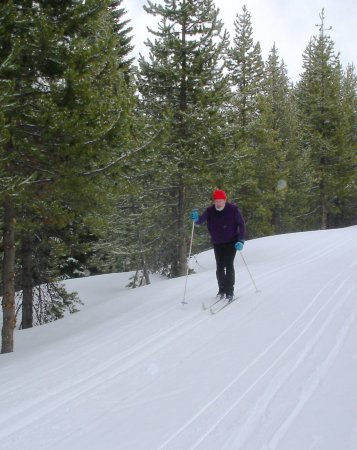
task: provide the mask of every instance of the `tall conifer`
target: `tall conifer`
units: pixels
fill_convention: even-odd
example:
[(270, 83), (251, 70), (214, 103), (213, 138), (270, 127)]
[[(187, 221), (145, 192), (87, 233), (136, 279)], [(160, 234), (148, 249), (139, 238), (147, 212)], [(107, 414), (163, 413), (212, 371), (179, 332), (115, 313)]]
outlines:
[(336, 199), (344, 196), (347, 178), (345, 176), (348, 163), (348, 151), (345, 146), (345, 138), (342, 132), (343, 125), (342, 121), (343, 115), (341, 104), (341, 91), (342, 73), (339, 59), (334, 52), (334, 44), (325, 27), (324, 9), (320, 15), (319, 35), (312, 38), (304, 54), (304, 71), (297, 87), (297, 93), (304, 126), (303, 128), (302, 151), (309, 153), (310, 167), (313, 172), (314, 186), (310, 207), (312, 211), (316, 211), (314, 225), (323, 228), (334, 226), (335, 218), (339, 213), (339, 207)]
[(226, 169), (232, 188), (245, 216), (250, 236), (261, 233), (264, 227), (263, 222), (268, 223), (270, 219), (268, 211), (265, 207), (261, 194), (261, 185), (258, 172), (262, 173), (259, 167), (258, 146), (262, 146), (264, 140), (269, 148), (273, 143), (274, 137), (270, 134), (266, 135), (264, 131), (265, 126), (260, 120), (264, 122), (266, 118), (261, 117), (264, 73), (264, 66), (259, 42), (254, 43), (251, 21), (251, 15), (244, 5), (241, 14), (237, 14), (234, 24), (235, 32), (233, 39), (233, 46), (229, 49), (227, 64), (229, 71), (229, 77), (231, 89), (231, 95), (227, 117), (231, 151), (230, 164)]
[[(113, 33), (113, 22), (109, 20), (109, 1), (27, 2), (9, 1), (0, 6), (1, 28), (0, 40), (1, 50), (1, 61), (0, 65), (4, 122), (7, 133), (7, 140), (1, 147), (3, 157), (7, 162), (2, 169), (11, 182), (4, 196), (4, 208), (10, 208), (25, 223), (31, 217), (27, 230), (29, 234), (44, 227), (49, 219), (52, 231), (69, 226), (75, 231), (75, 224), (88, 216), (87, 212), (92, 210), (104, 200), (105, 188), (104, 183), (98, 183), (98, 176), (113, 164), (127, 147), (128, 127), (127, 113), (130, 108), (130, 94), (122, 71), (118, 69), (117, 39)], [(14, 324), (13, 318), (3, 337), (3, 351), (12, 351), (11, 337)], [(13, 305), (13, 299), (3, 304), (4, 318)], [(6, 256), (3, 266), (7, 273), (14, 273), (14, 267), (8, 268)], [(4, 281), (5, 288), (11, 280), (8, 276)], [(9, 210), (3, 214), (5, 219), (9, 220)], [(24, 234), (27, 226), (18, 225)], [(13, 221), (6, 224), (6, 230)], [(5, 251), (10, 251), (10, 245)]]
[(265, 65), (264, 89), (265, 101), (265, 114), (271, 117), (270, 126), (276, 133), (274, 149), (270, 156), (271, 162), (265, 160), (266, 168), (271, 171), (270, 195), (268, 205), (271, 211), (271, 224), (275, 233), (296, 230), (298, 226), (296, 216), (302, 213), (301, 209), (304, 203), (302, 186), (306, 186), (303, 180), (306, 173), (306, 166), (302, 160), (301, 155), (297, 156), (298, 133), (299, 129), (296, 102), (293, 90), (289, 80), (284, 62), (280, 60), (277, 49), (274, 43)]
[[(169, 276), (185, 275), (187, 250), (186, 244), (188, 208), (200, 198), (199, 193), (207, 182), (203, 177), (207, 170), (207, 164), (217, 159), (216, 147), (217, 137), (220, 132), (219, 125), (220, 110), (226, 95), (226, 84), (222, 64), (220, 60), (227, 43), (227, 37), (222, 28), (222, 23), (218, 17), (218, 11), (211, 0), (165, 0), (163, 5), (155, 4), (149, 1), (145, 9), (150, 14), (156, 15), (159, 19), (157, 30), (150, 30), (156, 40), (147, 42), (150, 51), (148, 59), (140, 58), (139, 88), (142, 98), (142, 105), (146, 115), (156, 122), (161, 124), (166, 133), (156, 151), (162, 176), (155, 177), (157, 184), (165, 188), (155, 200), (160, 197), (163, 203), (160, 215), (164, 215), (166, 225), (170, 225), (170, 234), (161, 240), (170, 253), (162, 251), (164, 260), (169, 268)], [(205, 189), (212, 190), (213, 185)]]

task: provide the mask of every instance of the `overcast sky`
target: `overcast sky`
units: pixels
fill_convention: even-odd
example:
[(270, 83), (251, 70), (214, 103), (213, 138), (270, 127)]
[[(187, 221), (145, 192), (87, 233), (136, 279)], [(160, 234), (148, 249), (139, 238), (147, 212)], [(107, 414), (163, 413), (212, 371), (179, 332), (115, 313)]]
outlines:
[[(220, 16), (232, 39), (234, 32), (233, 24), (237, 14), (242, 14), (242, 6), (246, 5), (252, 19), (253, 37), (255, 42), (260, 41), (263, 56), (265, 60), (275, 42), (280, 57), (286, 64), (289, 76), (292, 81), (297, 81), (302, 70), (302, 55), (311, 37), (318, 34), (318, 29), (315, 25), (320, 23), (319, 15), (325, 7), (325, 22), (326, 28), (333, 27), (328, 32), (335, 44), (335, 54), (340, 53), (340, 59), (344, 68), (349, 63), (356, 65), (357, 59), (356, 25), (357, 21), (357, 0), (247, 0), (243, 1), (225, 0), (215, 0), (215, 4), (220, 10)], [(147, 25), (155, 28), (157, 20), (142, 9), (147, 0), (123, 0), (123, 6), (127, 11), (127, 18), (131, 20), (133, 43), (135, 47), (134, 56), (141, 53), (145, 56), (147, 52), (144, 42), (148, 38)], [(155, 3), (163, 2), (163, 0), (151, 0)]]

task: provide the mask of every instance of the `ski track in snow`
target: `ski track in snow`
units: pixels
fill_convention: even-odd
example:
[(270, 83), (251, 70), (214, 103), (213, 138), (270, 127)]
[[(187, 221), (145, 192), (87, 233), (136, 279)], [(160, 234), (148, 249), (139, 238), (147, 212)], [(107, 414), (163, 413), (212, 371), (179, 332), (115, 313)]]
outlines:
[[(84, 339), (82, 339), (77, 343), (82, 344), (85, 339), (85, 350), (79, 355), (83, 361), (95, 352), (109, 345), (115, 340), (119, 341), (133, 330), (140, 327), (142, 325), (148, 325), (149, 322), (154, 322), (167, 316), (169, 312), (177, 311), (177, 306), (171, 306), (165, 308), (159, 312), (150, 313), (138, 320), (132, 320), (129, 324), (125, 323), (125, 319), (119, 319), (115, 325), (118, 330), (113, 330), (113, 334), (105, 334), (104, 337), (99, 340), (97, 334), (86, 334)], [(45, 379), (56, 373), (59, 370), (78, 361), (78, 354), (74, 353), (72, 356), (68, 355), (62, 362), (50, 367), (45, 371), (41, 371), (40, 377)], [(133, 353), (153, 340), (155, 340), (158, 333), (155, 332), (155, 334), (149, 338), (147, 338), (131, 347), (126, 353)], [(179, 322), (177, 322), (171, 329), (190, 319), (186, 317)], [(11, 385), (11, 381), (2, 385), (5, 390)], [(117, 359), (121, 360), (121, 355), (111, 358), (115, 362)], [(106, 360), (106, 366), (111, 364)], [(105, 328), (109, 327), (105, 324)]]
[[(159, 450), (171, 448), (169, 445), (182, 433), (188, 429), (189, 438), (188, 442), (192, 441), (192, 436), (190, 432), (190, 427), (199, 419), (203, 420), (205, 424), (206, 430), (192, 445), (186, 444), (185, 448), (192, 450), (199, 448), (210, 435), (246, 396), (255, 388), (258, 383), (262, 381), (281, 360), (294, 345), (298, 341), (303, 338), (305, 334), (316, 321), (322, 313), (336, 297), (343, 287), (343, 283), (339, 284), (337, 288), (327, 301), (325, 299), (326, 293), (339, 277), (337, 275), (334, 280), (330, 281), (329, 285), (322, 288), (308, 305), (293, 322), (264, 349), (253, 361), (215, 396), (205, 405), (181, 427), (160, 446)], [(234, 398), (233, 390), (238, 382), (252, 370), (267, 354), (275, 349), (282, 340), (286, 341), (286, 337), (292, 330), (294, 338), (263, 372), (256, 378), (254, 378), (254, 382), (245, 388), (236, 400), (227, 407), (227, 398), (230, 399)], [(225, 410), (219, 410), (219, 416), (209, 427), (207, 423), (209, 419), (202, 419), (203, 414), (216, 415), (216, 411), (212, 414), (210, 410), (217, 410), (219, 400), (223, 403)], [(301, 331), (295, 332), (296, 325), (305, 321), (307, 317), (311, 314), (311, 310), (320, 299), (324, 302), (308, 321)], [(335, 311), (339, 309), (341, 303), (344, 303), (350, 291), (347, 296), (343, 296), (333, 309), (329, 321), (322, 326), (316, 336), (316, 341), (320, 334), (325, 331), (328, 324), (331, 320)], [(202, 448), (211, 448), (208, 442)], [(228, 447), (229, 448), (241, 448), (240, 446)], [(308, 351), (314, 346), (309, 345)], [(202, 427), (196, 426), (195, 428), (199, 429)], [(174, 444), (172, 448), (178, 448)]]
[[(158, 438), (161, 443), (147, 450), (287, 450), (285, 440), (307, 404), (324, 382), (337, 358), (349, 332), (356, 326), (357, 307), (352, 295), (356, 292), (351, 275), (343, 276), (345, 270), (336, 270), (334, 276), (310, 298), (306, 300), (297, 316), (276, 333), (245, 367), (204, 401), (174, 429)], [(82, 352), (71, 351), (36, 371), (38, 385), (46, 385), (47, 380), (70, 365), (80, 375), (66, 378), (60, 385), (53, 385), (34, 396), (29, 390), (27, 399), (17, 407), (13, 405), (0, 418), (0, 442), (13, 443), (16, 449), (16, 440), (11, 437), (18, 434), (22, 447), (26, 441), (27, 430), (50, 415), (93, 392), (98, 391), (126, 373), (128, 377), (141, 364), (145, 363), (154, 376), (157, 369), (153, 361), (175, 343), (212, 320), (218, 320), (233, 311), (240, 310), (242, 301), (244, 307), (237, 318), (237, 327), (253, 317), (266, 301), (264, 294), (254, 295), (249, 279), (240, 283), (240, 299), (215, 316), (201, 310), (201, 298), (188, 297), (188, 305), (180, 310), (179, 304), (163, 304), (162, 309), (150, 311), (145, 304), (96, 328), (104, 335), (99, 340), (96, 332), (85, 332), (73, 338)], [(260, 272), (257, 264), (252, 272), (258, 287), (262, 289), (279, 281), (286, 274), (305, 265), (313, 268), (344, 245), (350, 245), (349, 236), (339, 240), (330, 239), (324, 248), (320, 243), (296, 250), (285, 259), (283, 264), (274, 264), (272, 268), (266, 267)], [(134, 400), (144, 393), (150, 382), (145, 380), (135, 393), (130, 391), (121, 398), (121, 410), (135, 406)], [(109, 404), (82, 424), (81, 433), (95, 425), (97, 419), (118, 407)], [(137, 407), (161, 398), (178, 397), (180, 388), (139, 401)], [(5, 378), (2, 389), (16, 398), (16, 386)], [(69, 438), (73, 432), (63, 431), (61, 438), (53, 441), (54, 447)], [(320, 438), (317, 434), (308, 448), (322, 450)], [(329, 333), (334, 337), (332, 345), (326, 349), (322, 344)], [(203, 342), (186, 355), (192, 357), (208, 344)], [(136, 331), (145, 326), (151, 333), (145, 336)], [(108, 347), (108, 358), (100, 358), (101, 352)], [(213, 286), (201, 287), (201, 292), (208, 292)], [(112, 323), (113, 333), (103, 332)], [(357, 266), (356, 259), (348, 265), (352, 268)], [(321, 347), (317, 361), (314, 352)], [(287, 399), (282, 396), (285, 391), (291, 393)], [(115, 343), (124, 343), (118, 351)], [(80, 371), (82, 365), (89, 369)], [(135, 335), (135, 342), (128, 342)], [(310, 369), (306, 377), (306, 366)], [(141, 449), (146, 449), (144, 442)], [(52, 446), (48, 441), (47, 448)]]
[[(188, 435), (187, 444), (184, 440), (184, 448), (188, 448), (192, 450), (199, 448), (206, 449), (215, 448), (210, 446), (208, 438), (221, 423), (226, 418), (260, 381), (274, 368), (297, 341), (302, 338), (304, 334), (331, 302), (335, 301), (344, 284), (343, 281), (339, 283), (333, 295), (330, 296), (327, 303), (325, 299), (326, 293), (334, 283), (340, 279), (340, 273), (324, 287), (323, 287), (308, 305), (294, 321), (273, 341), (264, 350), (258, 357), (229, 383), (215, 396), (173, 434), (169, 437), (160, 445), (159, 450), (163, 450), (171, 448), (180, 448), (174, 444), (176, 438), (180, 437), (180, 445), (182, 445), (182, 437), (179, 436), (188, 429)], [(208, 420), (201, 417), (211, 409), (217, 409), (217, 402), (222, 400), (223, 397), (231, 397), (233, 396), (231, 391), (239, 380), (253, 367), (290, 332), (297, 322), (302, 321), (310, 312), (310, 310), (319, 299), (322, 299), (322, 306), (309, 322), (307, 327), (295, 337), (285, 349), (263, 373), (223, 412), (218, 413), (219, 417), (212, 425), (208, 425)], [(295, 261), (283, 265), (285, 266), (276, 269), (268, 270), (262, 275), (257, 277), (258, 285), (271, 279), (278, 273), (281, 275), (281, 271), (290, 270), (295, 267), (316, 262), (337, 250), (342, 245), (341, 241), (338, 241), (322, 250), (318, 248), (308, 252), (304, 249), (294, 253)], [(321, 334), (326, 331), (328, 325), (334, 317), (334, 314), (346, 300), (351, 292), (349, 290), (347, 295), (343, 297), (343, 301), (338, 302), (329, 316), (329, 320), (321, 327), (312, 342), (317, 341)], [(234, 447), (230, 444), (226, 447), (222, 447), (222, 442), (219, 448), (226, 449), (240, 449), (245, 440), (242, 430), (247, 429), (248, 418), (246, 424), (241, 427), (241, 433), (237, 442), (234, 442)], [(190, 430), (191, 427), (197, 430), (205, 427), (205, 432), (196, 439), (193, 444), (189, 444), (193, 439)], [(281, 435), (283, 428), (281, 428), (280, 433), (276, 433), (271, 443), (268, 448), (264, 446), (262, 448), (271, 450), (276, 448), (277, 436)], [(192, 425), (199, 419), (205, 423), (204, 427)], [(353, 322), (356, 314), (352, 314), (352, 319), (348, 319), (349, 324)], [(314, 345), (308, 345), (307, 352), (312, 349)], [(293, 369), (284, 376), (288, 376), (296, 369)], [(254, 411), (253, 417), (257, 417), (257, 411)], [(280, 388), (282, 383), (279, 383), (277, 390)], [(254, 434), (255, 430), (249, 434)]]
[[(151, 357), (165, 346), (169, 345), (173, 340), (178, 339), (200, 323), (207, 319), (200, 314), (188, 316), (177, 322), (172, 326), (156, 333), (149, 338), (131, 347), (126, 351), (121, 354), (115, 356), (105, 363), (86, 373), (86, 376), (78, 379), (74, 382), (70, 381), (56, 390), (52, 394), (44, 395), (28, 403), (26, 409), (21, 408), (19, 411), (9, 415), (4, 420), (0, 421), (0, 433), (0, 440), (9, 433), (13, 433), (37, 420), (76, 398), (111, 380), (140, 363), (143, 359)], [(52, 371), (57, 372), (58, 366), (47, 372), (46, 377), (50, 375)], [(16, 418), (19, 414), (22, 418), (20, 423)], [(25, 419), (24, 414), (28, 416)], [(65, 364), (68, 364), (68, 359)]]
[[(353, 289), (349, 289), (346, 294), (342, 296), (340, 301), (336, 302), (326, 318), (315, 332), (311, 339), (306, 344), (291, 366), (285, 365), (281, 366), (276, 374), (269, 383), (264, 395), (259, 400), (259, 407), (255, 408), (254, 413), (248, 416), (243, 424), (239, 439), (234, 440), (234, 446), (230, 441), (229, 446), (222, 447), (222, 450), (229, 448), (241, 448), (247, 439), (256, 433), (256, 428), (261, 427), (263, 423), (253, 424), (257, 417), (267, 417), (267, 412), (269, 406), (284, 385), (289, 382), (290, 377), (305, 363), (310, 354), (324, 334), (329, 331), (329, 327), (333, 322), (336, 314), (349, 298)], [(321, 363), (315, 367), (309, 378), (302, 385), (297, 404), (290, 412), (274, 434), (267, 446), (263, 445), (262, 449), (267, 450), (275, 450), (291, 425), (312, 395), (322, 382), (328, 371), (335, 359), (346, 337), (347, 333), (350, 329), (356, 318), (356, 310), (352, 315), (346, 318), (343, 327), (339, 331), (337, 337), (337, 341)], [(279, 362), (292, 347), (301, 339), (311, 326), (318, 322), (320, 316), (331, 302), (336, 300), (336, 296), (343, 286), (341, 285), (330, 298), (326, 304), (321, 307), (304, 328), (272, 364), (267, 370), (264, 375)], [(230, 408), (229, 412), (237, 405), (236, 401)]]
[[(295, 419), (302, 410), (304, 406), (319, 386), (328, 373), (329, 369), (335, 360), (340, 350), (351, 327), (354, 323), (356, 316), (356, 311), (354, 311), (352, 315), (347, 318), (343, 326), (338, 332), (336, 342), (323, 361), (319, 366), (317, 366), (303, 386), (300, 399), (294, 409), (293, 409), (274, 435), (268, 445), (268, 449), (276, 449)], [(328, 325), (333, 321), (335, 314), (348, 297), (346, 294), (342, 299), (330, 312), (329, 316), (313, 339), (306, 348), (306, 351), (310, 351), (326, 330)], [(292, 369), (292, 374), (305, 359), (307, 355), (302, 353), (302, 356)], [(350, 294), (351, 290), (347, 293)]]

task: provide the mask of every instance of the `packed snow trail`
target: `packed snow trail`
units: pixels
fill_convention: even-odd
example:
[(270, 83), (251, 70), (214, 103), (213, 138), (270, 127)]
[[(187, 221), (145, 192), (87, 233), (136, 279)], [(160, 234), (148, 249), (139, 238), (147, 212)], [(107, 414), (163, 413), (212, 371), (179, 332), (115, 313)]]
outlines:
[(157, 280), (150, 286), (133, 290), (126, 289), (128, 274), (121, 274), (72, 280), (67, 283), (79, 292), (85, 304), (81, 312), (51, 324), (16, 333), (15, 353), (0, 356), (0, 450), (23, 450), (91, 450), (102, 448), (109, 450), (218, 450), (356, 450), (357, 444), (357, 226), (344, 229), (284, 235), (248, 241), (243, 252), (261, 294), (257, 294), (242, 261), (236, 258), (238, 300), (215, 316), (202, 310), (202, 303), (213, 299), (216, 289), (214, 258), (211, 251), (198, 255), (193, 267), (197, 273), (188, 277), (186, 306), (180, 307), (185, 279)]
[[(260, 355), (254, 360), (228, 384), (224, 387), (223, 391), (218, 394), (187, 423), (182, 427), (172, 436), (168, 440), (163, 443), (159, 449), (166, 448), (169, 443), (187, 428), (204, 413), (213, 406), (217, 408), (217, 402), (224, 396), (232, 398), (232, 390), (238, 381), (250, 371), (255, 365), (259, 363), (261, 359), (279, 344), (298, 323), (303, 321), (317, 300), (324, 298), (326, 289), (322, 288), (320, 292), (316, 295), (306, 309), (272, 342), (264, 350)], [(196, 449), (220, 424), (233, 410), (242, 400), (260, 381), (264, 379), (289, 351), (304, 335), (311, 326), (320, 316), (321, 312), (325, 310), (331, 301), (336, 299), (335, 294), (329, 298), (328, 302), (324, 301), (322, 305), (298, 334), (295, 333), (295, 337), (278, 355), (273, 361), (254, 381), (229, 407), (225, 413), (219, 414), (219, 419), (213, 423), (213, 424), (191, 447), (188, 443), (186, 448)], [(330, 320), (336, 311), (339, 307), (339, 303), (333, 310), (330, 316)], [(206, 442), (204, 449), (210, 447), (210, 443)], [(321, 330), (325, 331), (326, 325), (324, 324)], [(340, 286), (336, 293), (337, 294), (342, 286)], [(309, 347), (314, 347), (310, 342)], [(344, 297), (342, 301), (347, 301)], [(316, 343), (313, 339), (312, 344)], [(192, 436), (190, 436), (190, 441), (192, 440)], [(350, 292), (348, 292), (347, 297), (349, 296)]]

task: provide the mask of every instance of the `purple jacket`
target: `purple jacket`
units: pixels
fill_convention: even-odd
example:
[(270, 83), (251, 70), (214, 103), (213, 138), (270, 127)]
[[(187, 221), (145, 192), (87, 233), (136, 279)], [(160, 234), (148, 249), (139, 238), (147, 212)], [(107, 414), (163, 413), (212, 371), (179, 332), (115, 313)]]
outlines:
[(207, 226), (213, 244), (232, 243), (245, 239), (245, 223), (239, 208), (234, 204), (230, 203), (226, 203), (224, 208), (221, 212), (217, 210), (213, 204), (205, 210), (196, 223), (198, 225), (207, 222)]

